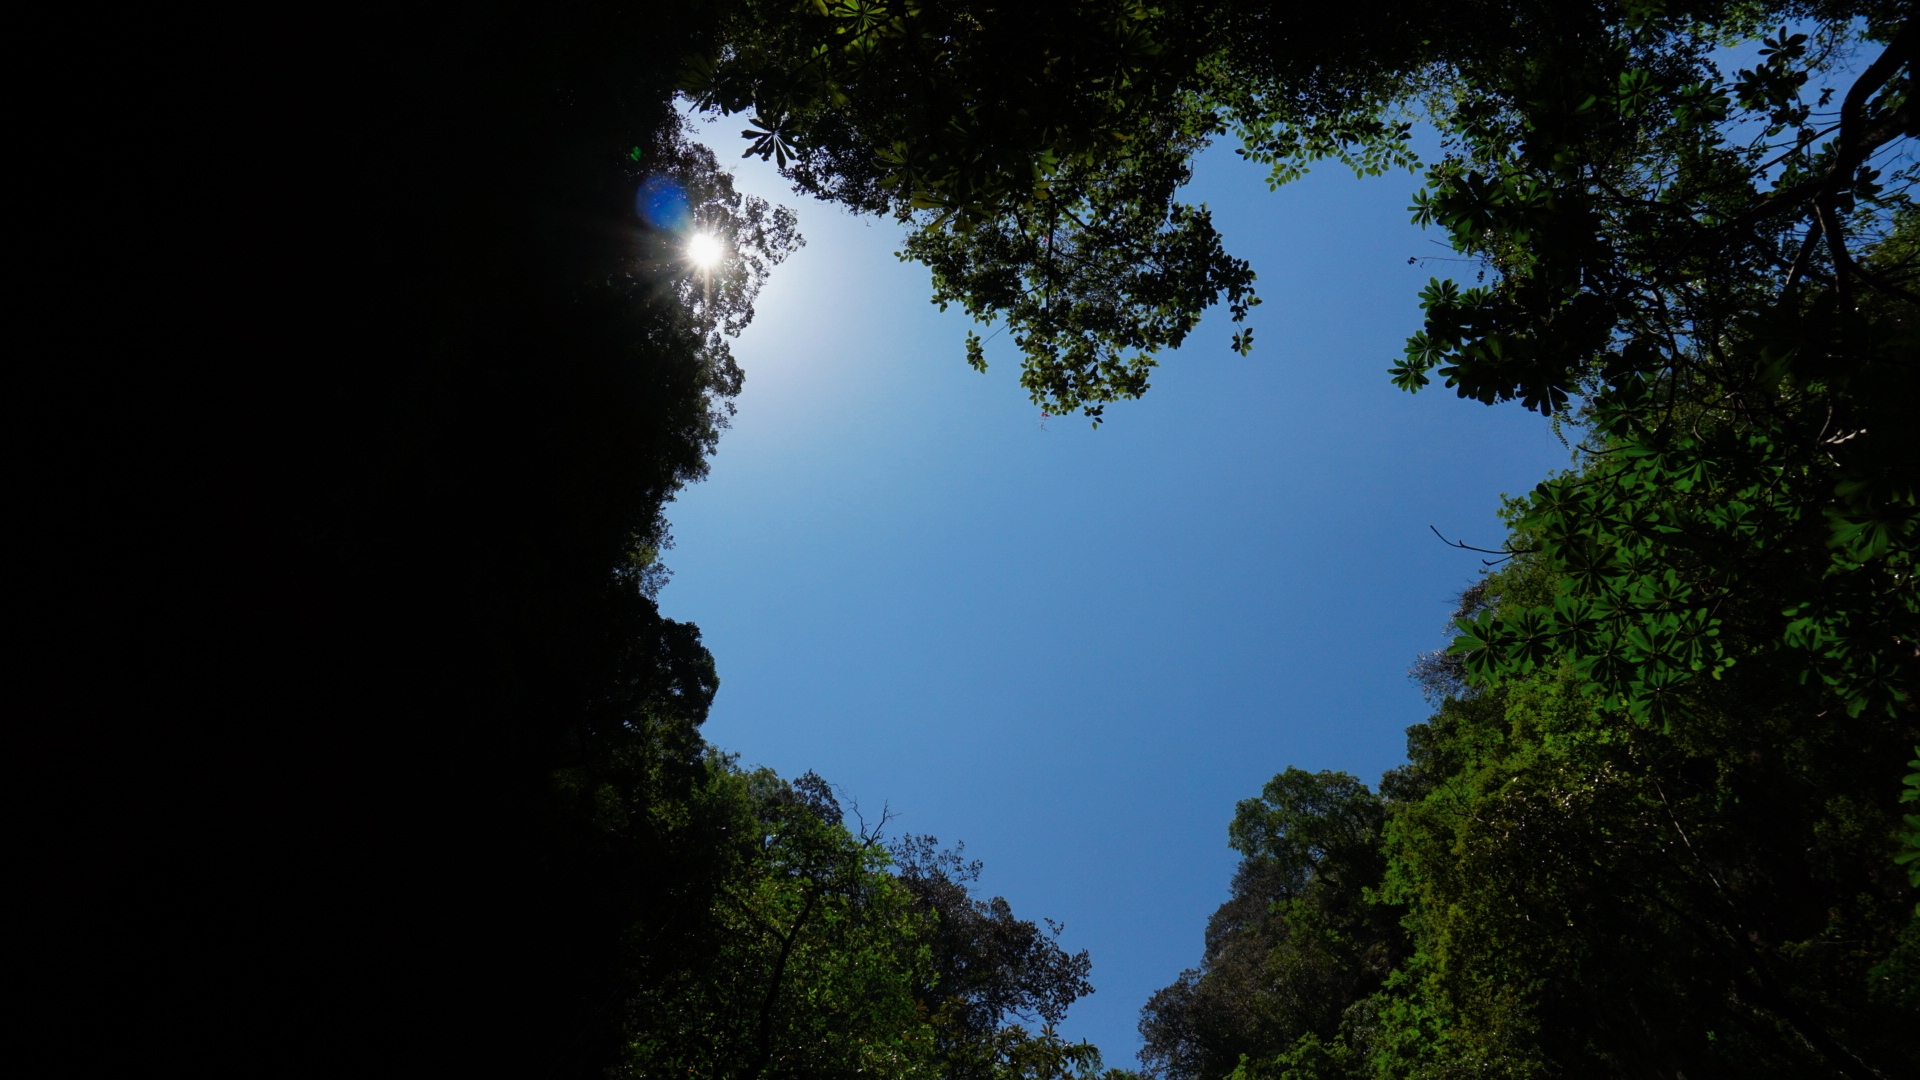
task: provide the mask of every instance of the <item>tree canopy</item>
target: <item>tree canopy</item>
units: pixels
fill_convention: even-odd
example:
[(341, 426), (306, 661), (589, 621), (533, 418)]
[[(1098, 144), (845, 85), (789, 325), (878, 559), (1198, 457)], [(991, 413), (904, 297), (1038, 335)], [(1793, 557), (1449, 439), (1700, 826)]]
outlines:
[[(1579, 437), (1575, 467), (1509, 503), (1499, 570), (1464, 595), (1451, 647), (1418, 665), (1440, 712), (1410, 733), (1411, 765), (1383, 781), (1383, 802), (1346, 776), (1286, 772), (1237, 814), (1230, 836), (1245, 858), (1198, 967), (1155, 997), (1143, 1019), (1149, 1068), (1171, 1077), (1495, 1075), (1900, 1075), (1913, 1071), (1913, 892), (1920, 883), (1920, 826), (1897, 815), (1902, 760), (1919, 737), (1920, 597), (1913, 579), (1920, 475), (1920, 264), (1912, 8), (1900, 3), (1167, 3), (741, 3), (711, 50), (691, 57), (680, 85), (700, 107), (751, 116), (747, 152), (773, 158), (801, 190), (906, 224), (903, 254), (933, 270), (934, 301), (1007, 326), (1023, 357), (1022, 383), (1048, 411), (1090, 414), (1147, 391), (1153, 366), (1220, 300), (1241, 323), (1256, 303), (1251, 270), (1180, 193), (1199, 149), (1227, 137), (1280, 188), (1317, 162), (1423, 174), (1408, 212), (1474, 265), (1472, 281), (1432, 280), (1418, 297), (1424, 323), (1385, 375), (1409, 393), (1442, 383), (1463, 399), (1528, 408)], [(1422, 129), (1439, 140), (1431, 160), (1416, 160)]]
[[(972, 888), (974, 863), (846, 816), (824, 781), (743, 768), (699, 734), (720, 678), (696, 627), (660, 615), (669, 499), (703, 474), (744, 379), (728, 348), (767, 273), (800, 243), (792, 214), (736, 191), (714, 153), (690, 143), (673, 98), (747, 118), (747, 152), (770, 158), (804, 191), (909, 225), (902, 255), (932, 269), (934, 301), (1010, 328), (1034, 400), (1101, 421), (1221, 302), (1250, 353), (1255, 273), (1181, 191), (1202, 148), (1227, 137), (1280, 188), (1316, 163), (1425, 176), (1409, 211), (1478, 265), (1472, 282), (1433, 281), (1418, 299), (1425, 319), (1386, 378), (1535, 410), (1581, 437), (1578, 466), (1510, 504), (1503, 565), (1463, 596), (1455, 644), (1421, 662), (1438, 709), (1376, 794), (1345, 773), (1281, 772), (1230, 826), (1242, 863), (1198, 965), (1147, 1006), (1147, 1066), (1171, 1078), (1491, 1075), (1890, 1076), (1914, 1073), (1920, 859), (1916, 711), (1916, 318), (1920, 318), (1913, 10), (1897, 0), (1215, 2), (831, 0), (545, 6), (506, 1), (352, 14), (297, 34), (306, 50), (238, 46), (224, 13), (188, 23), (183, 51), (156, 47), (137, 20), (73, 35), (102, 76), (61, 90), (89, 121), (30, 157), (63, 188), (29, 335), (33, 434), (26, 672), (33, 999), (59, 1011), (60, 1052), (260, 1070), (584, 1076), (1093, 1078), (1104, 1064), (1054, 1027), (1090, 986), (1089, 958)], [(117, 269), (129, 163), (174, 185), (142, 206), (145, 246), (168, 253), (165, 273)], [(715, 266), (683, 257), (694, 231), (723, 238)]]
[[(1564, 663), (1474, 689), (1427, 665), (1416, 671), (1440, 691), (1434, 716), (1408, 730), (1409, 764), (1383, 776), (1378, 797), (1348, 775), (1285, 770), (1236, 813), (1228, 838), (1243, 857), (1230, 899), (1210, 921), (1202, 965), (1153, 997), (1141, 1014), (1147, 1072), (1171, 1080), (1504, 1076), (1902, 1076), (1920, 1066), (1910, 1032), (1920, 1004), (1912, 886), (1887, 858), (1900, 820), (1886, 792), (1884, 763), (1913, 729), (1884, 716), (1818, 717), (1762, 679), (1724, 678), (1681, 726), (1643, 726), (1604, 702), (1574, 664)], [(1499, 609), (1535, 604), (1556, 582), (1530, 555), (1479, 582), (1462, 607)]]
[[(1911, 11), (1899, 4), (1381, 4), (1311, 14), (1288, 5), (1064, 3), (1022, 7), (739, 4), (713, 52), (693, 57), (682, 83), (701, 106), (753, 113), (748, 152), (776, 158), (800, 189), (908, 223), (903, 254), (932, 268), (935, 300), (1008, 325), (1025, 356), (1022, 382), (1049, 411), (1102, 415), (1107, 403), (1145, 393), (1156, 352), (1179, 345), (1207, 307), (1224, 298), (1240, 322), (1254, 303), (1251, 268), (1226, 254), (1205, 210), (1177, 200), (1197, 150), (1229, 132), (1278, 186), (1324, 158), (1367, 172), (1414, 164), (1413, 124), (1427, 123), (1443, 141), (1410, 210), (1480, 268), (1474, 285), (1435, 279), (1419, 296), (1426, 321), (1389, 375), (1410, 392), (1440, 378), (1464, 398), (1521, 405), (1580, 425), (1596, 466), (1540, 487), (1530, 510), (1569, 584), (1553, 605), (1465, 628), (1475, 673), (1530, 665), (1564, 651), (1637, 715), (1664, 716), (1690, 681), (1738, 662), (1790, 663), (1859, 712), (1911, 701), (1917, 611), (1910, 582), (1915, 536), (1916, 285)], [(1788, 612), (1741, 638), (1723, 630), (1732, 607), (1757, 603)]]

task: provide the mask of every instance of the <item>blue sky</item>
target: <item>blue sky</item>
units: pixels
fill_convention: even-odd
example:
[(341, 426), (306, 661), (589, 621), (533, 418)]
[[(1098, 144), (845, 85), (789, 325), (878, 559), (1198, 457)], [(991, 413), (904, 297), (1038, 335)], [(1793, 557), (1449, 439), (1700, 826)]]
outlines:
[[(989, 344), (986, 375), (963, 363), (964, 316), (932, 307), (924, 269), (895, 260), (899, 228), (796, 197), (758, 161), (738, 165), (741, 187), (797, 208), (808, 246), (775, 273), (737, 350), (748, 380), (709, 477), (668, 508), (677, 539), (664, 613), (700, 624), (723, 681), (706, 733), (711, 742), (789, 776), (815, 769), (872, 818), (890, 808), (893, 832), (930, 833), (986, 862), (983, 886), (1025, 917), (1063, 920), (1067, 947), (1091, 950), (1096, 994), (1077, 1005), (1062, 1031), (1097, 1042), (1112, 1065), (1133, 1066), (1139, 1006), (1199, 958), (1204, 920), (1225, 897), (1234, 859), (1224, 840), (1233, 805), (1286, 765), (1350, 771), (1370, 783), (1404, 758), (1403, 730), (1427, 713), (1405, 670), (1418, 652), (1440, 646), (1452, 597), (1480, 571), (1479, 556), (1443, 547), (1428, 528), (1494, 547), (1499, 495), (1525, 491), (1570, 457), (1537, 415), (1462, 401), (1440, 387), (1410, 397), (1383, 374), (1418, 321), (1418, 287), (1457, 264), (1406, 261), (1450, 254), (1407, 222), (1413, 175), (1361, 180), (1332, 167), (1270, 194), (1261, 171), (1217, 147), (1202, 159), (1187, 199), (1209, 203), (1230, 247), (1260, 273), (1255, 353), (1231, 354), (1224, 312), (1166, 357), (1144, 400), (1110, 407), (1100, 430), (1073, 416), (1044, 422), (1018, 385), (1018, 358), (1003, 335)], [(724, 158), (738, 154), (737, 120), (703, 129)]]

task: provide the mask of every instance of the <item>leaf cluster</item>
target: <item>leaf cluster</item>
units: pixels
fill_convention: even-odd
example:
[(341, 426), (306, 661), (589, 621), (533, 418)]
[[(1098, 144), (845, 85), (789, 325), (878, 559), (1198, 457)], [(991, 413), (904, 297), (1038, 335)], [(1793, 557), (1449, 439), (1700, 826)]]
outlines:
[[(1915, 726), (1883, 715), (1818, 714), (1781, 692), (1768, 672), (1732, 671), (1695, 704), (1688, 725), (1649, 726), (1602, 699), (1572, 664), (1504, 677), (1471, 697), (1447, 697), (1430, 720), (1408, 730), (1409, 764), (1382, 777), (1380, 799), (1348, 776), (1287, 769), (1235, 814), (1233, 842), (1248, 857), (1210, 928), (1204, 965), (1159, 993), (1142, 1013), (1150, 1072), (1182, 1080), (1345, 1080), (1456, 1076), (1611, 1076), (1644, 1071), (1753, 1077), (1902, 1075), (1916, 1067), (1909, 1032), (1916, 989), (1910, 883), (1888, 861), (1900, 823), (1885, 793), (1887, 758)], [(1347, 926), (1379, 926), (1388, 962), (1364, 980), (1327, 980), (1324, 967), (1299, 964), (1301, 933), (1338, 862), (1371, 859), (1375, 870), (1344, 885)], [(1531, 605), (1559, 583), (1524, 558), (1475, 585), (1494, 609)], [(1256, 887), (1262, 864), (1278, 873)]]
[(1381, 846), (1384, 803), (1350, 774), (1289, 769), (1270, 780), (1259, 798), (1241, 801), (1229, 830), (1230, 844), (1244, 856), (1232, 882), (1232, 897), (1209, 918), (1203, 962), (1151, 997), (1141, 1013), (1142, 1061), (1149, 1076), (1183, 1080), (1225, 1076), (1247, 1059), (1264, 1059), (1279, 1049), (1337, 1039), (1349, 1005), (1376, 992), (1408, 948), (1395, 906), (1377, 903), (1371, 892), (1382, 884), (1385, 867)]

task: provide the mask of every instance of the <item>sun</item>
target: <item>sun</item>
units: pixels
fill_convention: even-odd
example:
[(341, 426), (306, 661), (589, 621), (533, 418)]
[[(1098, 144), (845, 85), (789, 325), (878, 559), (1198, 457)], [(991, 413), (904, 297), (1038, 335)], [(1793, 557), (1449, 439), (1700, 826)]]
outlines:
[(695, 267), (702, 270), (710, 270), (720, 262), (726, 252), (721, 240), (713, 234), (705, 232), (697, 232), (687, 241), (686, 256)]

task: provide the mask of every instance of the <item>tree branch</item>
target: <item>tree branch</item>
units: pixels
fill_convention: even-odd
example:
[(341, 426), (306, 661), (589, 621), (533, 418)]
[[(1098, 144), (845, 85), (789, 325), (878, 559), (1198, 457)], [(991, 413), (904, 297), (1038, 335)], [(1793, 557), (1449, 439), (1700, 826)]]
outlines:
[(1911, 19), (1904, 23), (1883, 52), (1850, 87), (1841, 109), (1840, 133), (1834, 163), (1823, 173), (1779, 192), (1723, 223), (1731, 231), (1755, 224), (1817, 196), (1839, 190), (1851, 176), (1855, 168), (1881, 146), (1908, 132), (1913, 120), (1910, 108), (1905, 105), (1881, 118), (1870, 128), (1863, 129), (1867, 102), (1910, 58), (1914, 35)]
[(752, 1066), (744, 1075), (744, 1080), (757, 1080), (772, 1059), (772, 1029), (773, 1011), (777, 1002), (786, 964), (799, 934), (821, 894), (819, 889), (809, 895), (791, 929), (784, 939), (771, 976), (768, 990), (760, 1011), (757, 1056)]
[(1434, 525), (1429, 527), (1443, 543), (1460, 549), (1490, 554), (1501, 555), (1503, 559), (1490, 561), (1482, 560), (1488, 565), (1493, 565), (1521, 554), (1530, 553), (1530, 549), (1523, 550), (1505, 549), (1500, 550), (1479, 548), (1460, 541), (1448, 540)]

